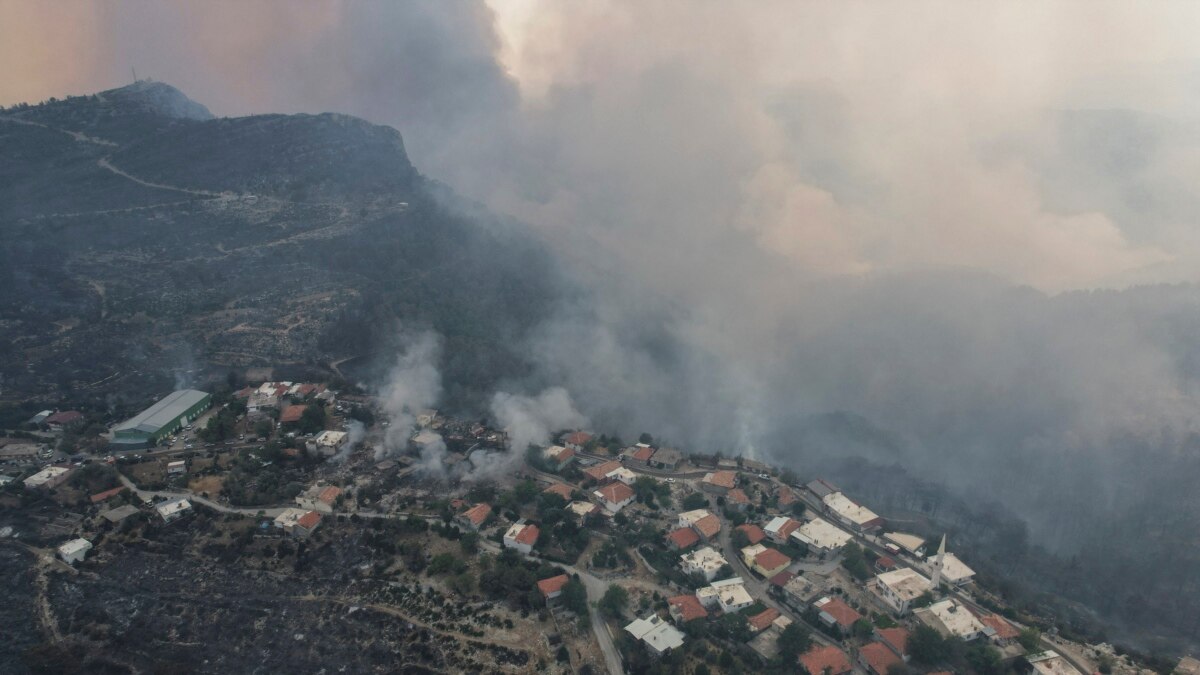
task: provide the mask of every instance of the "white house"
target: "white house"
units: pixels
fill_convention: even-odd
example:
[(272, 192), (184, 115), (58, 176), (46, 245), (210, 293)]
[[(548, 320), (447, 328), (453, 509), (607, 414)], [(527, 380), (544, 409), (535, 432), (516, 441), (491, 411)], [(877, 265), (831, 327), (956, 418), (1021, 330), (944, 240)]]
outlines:
[(168, 462), (166, 471), (168, 475), (178, 475), (186, 473), (186, 464), (185, 460), (177, 460)]
[(778, 516), (769, 521), (763, 529), (769, 539), (776, 544), (785, 544), (793, 532), (801, 526), (800, 522), (788, 517)]
[(164, 502), (156, 506), (155, 509), (159, 516), (167, 523), (174, 521), (191, 511), (192, 506), (187, 499), (179, 499), (171, 501)]
[(273, 520), (276, 527), (280, 528), (290, 535), (298, 537), (308, 537), (321, 523), (321, 515), (315, 511), (296, 508), (288, 508)]
[(957, 638), (966, 641), (974, 640), (984, 634), (985, 626), (964, 606), (955, 599), (950, 598), (935, 603), (927, 607), (914, 610), (913, 616), (936, 630), (944, 636)]
[(681, 556), (681, 569), (686, 574), (701, 574), (706, 581), (712, 581), (718, 574), (720, 569), (729, 563), (717, 550), (707, 546)]
[(65, 562), (72, 565), (80, 562), (85, 559), (87, 552), (93, 548), (92, 544), (86, 539), (79, 538), (66, 542), (58, 547), (57, 551), (60, 558)]
[(521, 521), (510, 526), (503, 537), (503, 545), (507, 548), (513, 548), (524, 554), (529, 554), (536, 543), (540, 533), (539, 529), (536, 525), (530, 524)]
[(925, 593), (931, 591), (931, 582), (915, 570), (908, 568), (900, 568), (877, 576), (873, 588), (878, 596), (900, 615), (908, 612), (911, 603)]
[[(948, 552), (944, 554), (942, 569), (940, 576), (941, 581), (957, 586), (961, 586), (971, 582), (976, 572), (963, 562), (953, 553)], [(931, 573), (935, 569), (938, 557), (936, 554), (927, 558), (926, 562)]]
[(899, 532), (889, 532), (884, 535), (884, 538), (903, 551), (912, 556), (920, 558), (926, 542), (923, 538), (911, 534)]
[(820, 518), (814, 518), (791, 533), (792, 539), (807, 546), (811, 554), (824, 557), (837, 552), (852, 540), (852, 536), (841, 529)]
[(634, 501), (635, 495), (633, 489), (623, 482), (617, 481), (603, 486), (592, 493), (610, 513), (616, 513)]
[(342, 431), (325, 430), (316, 435), (314, 438), (308, 441), (307, 446), (310, 451), (319, 452), (323, 455), (329, 457), (336, 455), (346, 441), (348, 434)]
[(682, 632), (656, 614), (651, 614), (647, 617), (638, 619), (625, 626), (624, 630), (638, 640), (644, 643), (649, 652), (657, 657), (683, 645), (685, 636)]
[(743, 580), (739, 577), (734, 577), (716, 582), (709, 586), (698, 589), (696, 593), (697, 598), (703, 606), (709, 609), (719, 608), (722, 612), (727, 613), (740, 611), (754, 604), (754, 599), (745, 588)]
[(825, 496), (822, 501), (826, 509), (844, 524), (860, 531), (870, 530), (882, 526), (883, 520), (871, 510), (851, 500), (840, 492), (835, 492)]
[(39, 488), (52, 489), (65, 481), (70, 470), (66, 467), (54, 466), (49, 466), (24, 479), (23, 483), (28, 488)]

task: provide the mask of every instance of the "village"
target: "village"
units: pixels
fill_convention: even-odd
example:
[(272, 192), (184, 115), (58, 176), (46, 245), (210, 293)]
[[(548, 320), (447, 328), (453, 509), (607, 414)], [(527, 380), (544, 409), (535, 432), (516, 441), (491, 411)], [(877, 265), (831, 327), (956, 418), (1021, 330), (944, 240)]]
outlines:
[[(1069, 641), (1037, 617), (1019, 615), (980, 580), (946, 533), (903, 531), (825, 479), (739, 456), (697, 455), (659, 443), (648, 433), (631, 443), (590, 430), (564, 429), (541, 445), (511, 449), (506, 430), (430, 410), (406, 411), (405, 420), (393, 421), (367, 392), (338, 392), (324, 384), (267, 381), (217, 393), (181, 389), (102, 432), (103, 442), (62, 442), (86, 422), (79, 411), (42, 411), (26, 424), (27, 433), (0, 438), (0, 514), (31, 513), (0, 528), (0, 541), (16, 542), (39, 555), (44, 575), (104, 575), (135, 543), (170, 536), (184, 547), (284, 575), (301, 574), (312, 564), (304, 552), (343, 550), (364, 538), (375, 550), (356, 570), (355, 593), (371, 587), (370, 600), (355, 600), (411, 627), (424, 620), (432, 636), (469, 646), (440, 665), (454, 671), (476, 662), (495, 672), (636, 673), (805, 672), (809, 675), (884, 675), (1021, 672), (1043, 675), (1150, 672), (1110, 646)], [(430, 592), (479, 605), (474, 619), (447, 624), (439, 607), (412, 603)], [(506, 657), (473, 662), (475, 648), (501, 649)], [(401, 604), (380, 584), (417, 591)], [(1184, 658), (1179, 672), (1200, 672), (1200, 663)], [(437, 471), (427, 461), (436, 451)]]

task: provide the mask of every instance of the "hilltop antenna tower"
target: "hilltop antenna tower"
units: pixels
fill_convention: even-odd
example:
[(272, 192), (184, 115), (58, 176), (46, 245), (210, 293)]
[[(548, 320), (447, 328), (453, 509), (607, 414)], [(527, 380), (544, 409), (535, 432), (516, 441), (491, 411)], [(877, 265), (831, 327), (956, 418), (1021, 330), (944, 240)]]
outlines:
[(943, 534), (935, 561), (933, 565), (932, 587), (935, 591), (939, 586), (944, 564), (944, 559), (946, 548), (946, 535)]
[(131, 67), (132, 74), (133, 78), (133, 82), (135, 85), (138, 81), (138, 79), (136, 75), (136, 69), (135, 67)]

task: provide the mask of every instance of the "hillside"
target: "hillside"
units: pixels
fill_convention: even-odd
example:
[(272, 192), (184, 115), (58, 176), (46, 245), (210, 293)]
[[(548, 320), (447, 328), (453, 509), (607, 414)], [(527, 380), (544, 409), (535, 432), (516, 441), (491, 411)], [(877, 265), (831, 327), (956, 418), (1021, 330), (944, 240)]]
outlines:
[(509, 345), (546, 311), (557, 286), (553, 262), (536, 240), (420, 175), (409, 161), (399, 131), (342, 115), (264, 115), (220, 119), (167, 84), (141, 82), (119, 89), (0, 112), (0, 353), (5, 397), (101, 397), (117, 391), (126, 394), (187, 378), (207, 369), (288, 364), (333, 364), (352, 358), (369, 364), (402, 325), (432, 325), (445, 339), (443, 372), (451, 400), (468, 403), (497, 378), (519, 374), (524, 366)]

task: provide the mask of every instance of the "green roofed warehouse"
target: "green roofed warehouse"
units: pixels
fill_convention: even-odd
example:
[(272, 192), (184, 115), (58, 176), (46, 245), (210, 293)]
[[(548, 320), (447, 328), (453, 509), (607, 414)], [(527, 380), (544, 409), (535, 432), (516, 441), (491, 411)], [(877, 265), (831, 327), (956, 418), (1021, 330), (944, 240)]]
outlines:
[(151, 446), (177, 431), (197, 417), (211, 405), (211, 395), (197, 390), (178, 390), (160, 400), (139, 414), (115, 427), (113, 444), (131, 449)]

